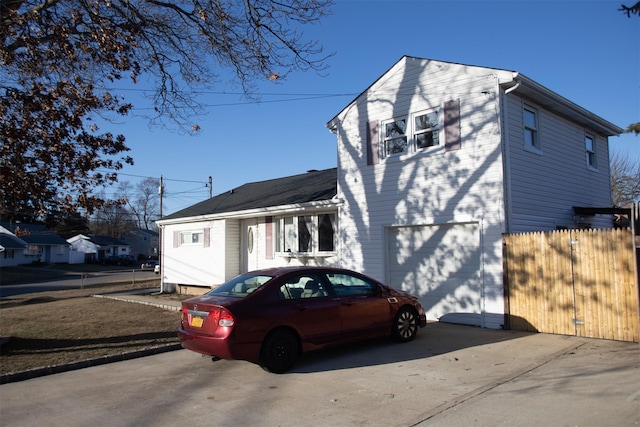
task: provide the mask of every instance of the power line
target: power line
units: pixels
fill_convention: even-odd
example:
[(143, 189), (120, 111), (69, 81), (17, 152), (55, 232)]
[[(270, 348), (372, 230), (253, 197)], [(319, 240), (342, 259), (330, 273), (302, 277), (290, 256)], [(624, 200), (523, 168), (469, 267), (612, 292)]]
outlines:
[[(112, 171), (100, 170), (98, 169), (97, 171), (110, 173), (114, 173), (120, 176), (126, 176), (146, 179), (150, 178), (151, 179), (158, 179), (159, 181), (159, 177), (150, 176), (146, 176), (133, 174), (124, 173), (116, 171)], [(206, 186), (207, 184), (205, 180), (199, 181), (189, 180), (173, 179), (163, 178), (164, 181), (178, 182), (189, 183), (194, 183), (203, 184)]]

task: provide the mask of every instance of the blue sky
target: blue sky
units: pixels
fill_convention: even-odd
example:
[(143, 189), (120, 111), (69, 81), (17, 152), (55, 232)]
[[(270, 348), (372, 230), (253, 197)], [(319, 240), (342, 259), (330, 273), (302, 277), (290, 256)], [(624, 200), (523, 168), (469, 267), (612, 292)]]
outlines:
[[(336, 0), (331, 14), (321, 24), (304, 29), (306, 38), (319, 40), (327, 52), (335, 52), (324, 75), (309, 72), (292, 75), (282, 82), (260, 84), (260, 103), (250, 103), (240, 96), (237, 89), (222, 84), (219, 89), (230, 94), (206, 94), (200, 99), (208, 106), (204, 117), (197, 121), (203, 130), (196, 136), (181, 135), (164, 129), (150, 128), (142, 119), (132, 118), (108, 129), (125, 135), (136, 165), (121, 170), (120, 180), (135, 184), (144, 177), (163, 177), (166, 186), (162, 214), (166, 215), (208, 198), (210, 189), (205, 186), (211, 175), (213, 196), (246, 183), (292, 175), (336, 166), (336, 138), (325, 127), (326, 123), (404, 55), (517, 71), (622, 128), (640, 120), (640, 16), (628, 18), (617, 10), (621, 4), (631, 5), (637, 0), (575, 1), (395, 1)], [(640, 137), (626, 134), (610, 138), (611, 151), (621, 153), (640, 162)]]

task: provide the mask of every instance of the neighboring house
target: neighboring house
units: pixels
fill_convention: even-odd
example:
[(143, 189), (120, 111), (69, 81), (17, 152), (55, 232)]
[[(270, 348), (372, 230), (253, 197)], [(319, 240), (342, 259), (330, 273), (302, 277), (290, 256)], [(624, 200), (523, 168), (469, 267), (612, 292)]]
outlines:
[(243, 272), (269, 266), (276, 266), (293, 263), (338, 264), (335, 233), (339, 202), (335, 198), (337, 181), (336, 168), (283, 178), (246, 184), (168, 216), (157, 222), (161, 229), (162, 245), (160, 263), (162, 267), (163, 283), (171, 284), (166, 288), (172, 288), (176, 285), (199, 285), (212, 286), (223, 282)]
[(10, 233), (4, 228), (0, 227), (0, 267), (11, 267), (32, 262), (33, 258), (27, 257), (27, 243)]
[(109, 236), (87, 235), (80, 234), (66, 240), (71, 246), (71, 253), (69, 259), (69, 263), (73, 264), (88, 263), (106, 263), (110, 258), (129, 255), (129, 246), (124, 242)]
[(146, 259), (150, 257), (158, 257), (159, 239), (159, 233), (155, 231), (137, 228), (125, 231), (120, 237), (122, 241), (129, 245), (129, 253), (139, 259)]
[[(24, 264), (36, 262), (47, 263), (67, 263), (69, 259), (69, 246), (65, 239), (51, 231), (42, 224), (34, 224), (1, 222), (0, 229), (17, 237), (27, 245), (25, 250), (24, 258), (20, 260), (19, 264)], [(17, 254), (13, 253), (14, 260)]]
[[(336, 136), (338, 153), (337, 192), (308, 205), (294, 201), (290, 207), (278, 200), (245, 210), (204, 202), (159, 221), (163, 237), (164, 281), (171, 283), (216, 284), (229, 277), (248, 270), (276, 264), (332, 264), (354, 269), (420, 296), (430, 320), (438, 319), (499, 329), (504, 323), (504, 301), (502, 259), (502, 234), (563, 228), (612, 227), (612, 215), (583, 214), (591, 208), (611, 207), (608, 138), (623, 130), (517, 72), (404, 56), (326, 124)], [(320, 250), (322, 237), (315, 232), (330, 223), (333, 233), (332, 251)], [(256, 202), (268, 199), (272, 187), (264, 185), (265, 193), (256, 195)], [(333, 217), (321, 220), (322, 208)], [(196, 234), (203, 240), (188, 241), (189, 236)], [(296, 188), (301, 198), (306, 188)]]

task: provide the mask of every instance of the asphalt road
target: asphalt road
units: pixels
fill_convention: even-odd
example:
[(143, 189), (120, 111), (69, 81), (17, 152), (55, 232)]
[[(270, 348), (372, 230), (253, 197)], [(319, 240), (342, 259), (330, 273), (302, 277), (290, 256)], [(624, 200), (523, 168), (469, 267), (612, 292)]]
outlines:
[(430, 323), (412, 343), (396, 344), (384, 339), (304, 355), (291, 372), (281, 375), (270, 374), (250, 362), (224, 360), (216, 362), (189, 351), (183, 350), (0, 385), (0, 426), (62, 425), (71, 427), (92, 425), (109, 426), (414, 426), (627, 426), (640, 425), (640, 349), (637, 343), (630, 343), (511, 331), (498, 331), (441, 323)]
[(0, 284), (0, 297), (4, 297), (22, 294), (69, 289), (75, 289), (105, 284), (127, 282), (133, 282), (140, 280), (157, 278), (157, 275), (152, 271), (133, 269), (127, 270), (117, 270), (85, 273), (67, 272), (63, 278), (45, 279), (38, 281), (29, 281), (28, 283), (8, 284)]

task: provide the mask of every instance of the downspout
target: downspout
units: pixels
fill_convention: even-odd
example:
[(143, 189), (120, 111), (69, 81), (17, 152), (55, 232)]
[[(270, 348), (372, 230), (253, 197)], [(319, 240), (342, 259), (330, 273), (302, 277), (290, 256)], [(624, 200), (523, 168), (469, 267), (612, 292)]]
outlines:
[[(505, 226), (504, 233), (508, 233), (512, 231), (512, 207), (510, 166), (510, 162), (508, 112), (508, 106), (507, 95), (516, 90), (521, 83), (517, 80), (515, 85), (500, 93), (500, 114), (497, 116), (500, 121), (502, 145), (503, 167), (504, 203), (505, 215)], [(510, 328), (510, 311), (508, 287), (508, 280), (504, 275), (503, 271), (502, 283), (504, 303), (504, 317), (503, 322), (504, 328)], [(502, 251), (503, 258), (502, 261), (504, 269), (504, 245)], [(498, 82), (498, 90), (501, 91), (500, 86)]]
[(164, 242), (163, 235), (165, 230), (165, 226), (159, 226), (159, 233), (158, 252), (159, 250), (158, 256), (158, 260), (160, 267), (160, 291), (152, 295), (160, 295), (164, 293), (164, 267), (163, 269), (164, 261), (164, 250), (163, 246)]
[(507, 95), (515, 90), (520, 86), (520, 82), (516, 80), (516, 84), (504, 91), (501, 97), (501, 111), (503, 135), (503, 159), (504, 189), (505, 195), (506, 233), (512, 232), (512, 206), (511, 183), (511, 175), (510, 156), (509, 143), (510, 145), (508, 118), (508, 104)]

